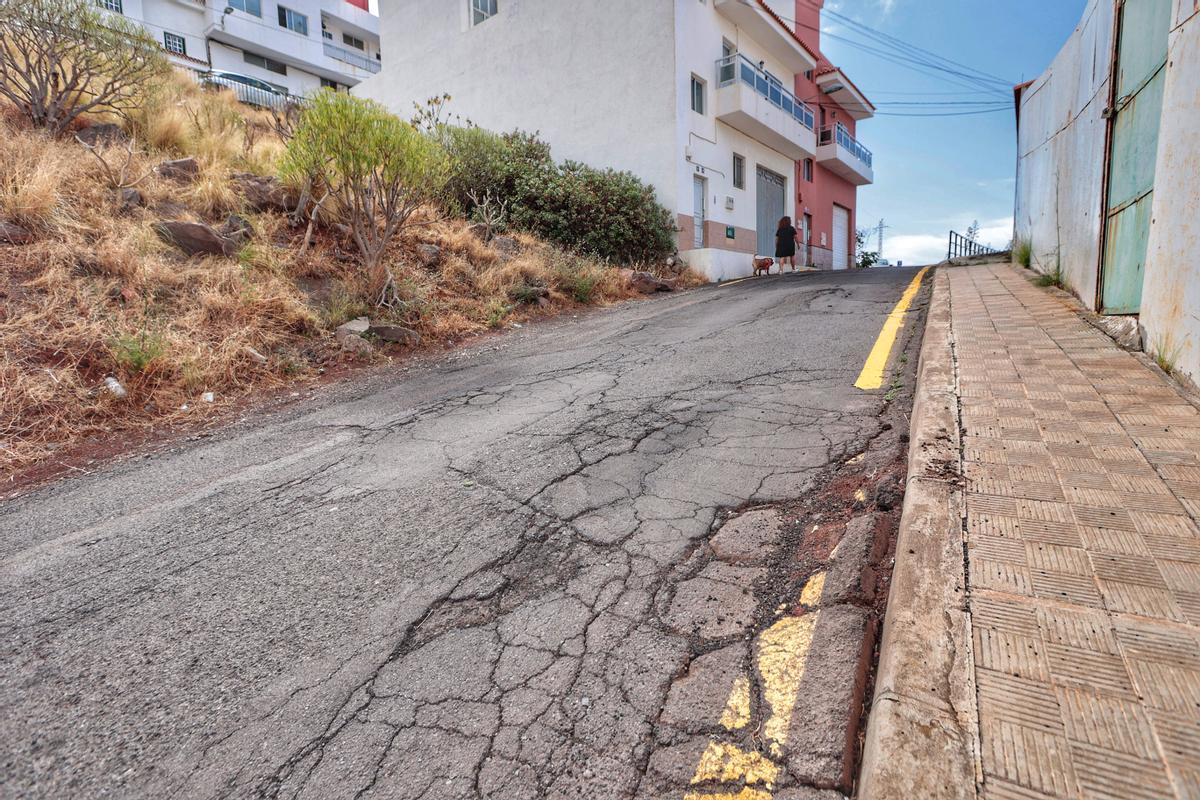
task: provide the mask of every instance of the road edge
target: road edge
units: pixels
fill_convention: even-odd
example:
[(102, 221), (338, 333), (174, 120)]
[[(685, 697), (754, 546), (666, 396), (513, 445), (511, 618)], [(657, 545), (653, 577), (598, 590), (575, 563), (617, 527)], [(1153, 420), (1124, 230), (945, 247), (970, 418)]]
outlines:
[(945, 268), (935, 270), (918, 367), (910, 431), (907, 479), (887, 609), (882, 631), (877, 674), (860, 767), (858, 797), (862, 800), (888, 800), (901, 797), (962, 800), (976, 797), (978, 724), (964, 555), (961, 442), (950, 311), (949, 278)]

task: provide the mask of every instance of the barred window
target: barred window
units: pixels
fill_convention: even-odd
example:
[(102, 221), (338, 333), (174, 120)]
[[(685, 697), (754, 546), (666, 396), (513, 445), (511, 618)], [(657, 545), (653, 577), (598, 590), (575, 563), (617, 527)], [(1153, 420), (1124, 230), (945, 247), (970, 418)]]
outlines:
[(186, 55), (186, 41), (182, 36), (169, 32), (164, 32), (164, 48), (169, 52), (181, 55)]

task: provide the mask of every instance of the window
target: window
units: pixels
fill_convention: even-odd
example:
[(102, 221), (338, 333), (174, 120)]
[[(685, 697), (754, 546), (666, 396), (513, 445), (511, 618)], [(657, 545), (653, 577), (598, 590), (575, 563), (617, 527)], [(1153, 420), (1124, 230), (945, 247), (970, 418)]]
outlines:
[(243, 52), (243, 59), (245, 63), (253, 65), (281, 75), (288, 75), (286, 64), (248, 52)]
[(170, 32), (164, 32), (164, 49), (169, 52), (181, 55), (186, 55), (186, 43), (183, 37)]
[(363, 40), (345, 33), (343, 33), (342, 36), (343, 43), (360, 50), (365, 50), (365, 44)]
[(261, 17), (262, 16), (261, 7), (261, 0), (227, 0), (227, 6), (246, 13)]
[(695, 112), (702, 115), (705, 113), (705, 86), (704, 81), (693, 75), (691, 77), (691, 109)]
[(813, 70), (805, 70), (804, 75), (805, 79), (810, 80), (814, 79), (813, 78)]
[(307, 36), (308, 31), (307, 16), (294, 11), (283, 6), (278, 6), (278, 21), (279, 25), (302, 35)]
[(119, 14), (123, 13), (122, 0), (95, 0), (97, 6), (103, 9), (114, 12)]
[(498, 0), (470, 0), (471, 20), (472, 25), (478, 25), (492, 17), (498, 13)]
[(735, 60), (736, 48), (727, 40), (723, 40), (722, 45), (722, 57), (721, 66), (719, 72), (719, 83), (723, 86), (728, 83), (732, 82), (735, 78)]
[(814, 162), (812, 158), (808, 158), (803, 160), (803, 165), (802, 169), (803, 173), (803, 179), (807, 182), (813, 182), (813, 172)]
[(734, 189), (745, 189), (745, 167), (746, 163), (744, 157), (735, 153), (733, 156), (732, 178)]
[(330, 89), (334, 91), (338, 91), (339, 86), (336, 82), (323, 77), (320, 77), (320, 83), (321, 87)]

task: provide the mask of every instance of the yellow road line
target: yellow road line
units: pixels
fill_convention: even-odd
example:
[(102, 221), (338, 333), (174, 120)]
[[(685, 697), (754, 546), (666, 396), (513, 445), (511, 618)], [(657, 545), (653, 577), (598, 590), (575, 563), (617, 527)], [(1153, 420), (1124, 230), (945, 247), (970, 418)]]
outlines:
[(752, 279), (752, 277), (758, 277), (756, 276), (748, 276), (743, 278), (726, 281), (720, 283), (717, 288), (723, 288), (737, 284)]
[(903, 326), (903, 319), (919, 288), (922, 278), (930, 267), (924, 267), (916, 275), (905, 290), (900, 299), (888, 316), (856, 382), (855, 387), (864, 390), (878, 390), (883, 384), (885, 369), (898, 332)]

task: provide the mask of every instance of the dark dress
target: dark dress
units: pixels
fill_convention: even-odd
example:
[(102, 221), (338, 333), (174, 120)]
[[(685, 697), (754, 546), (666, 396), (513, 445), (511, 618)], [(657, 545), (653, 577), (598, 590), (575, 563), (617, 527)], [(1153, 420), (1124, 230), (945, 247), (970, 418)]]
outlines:
[(777, 230), (776, 239), (776, 247), (775, 258), (794, 257), (796, 253), (796, 237), (797, 233), (794, 227), (789, 225)]

